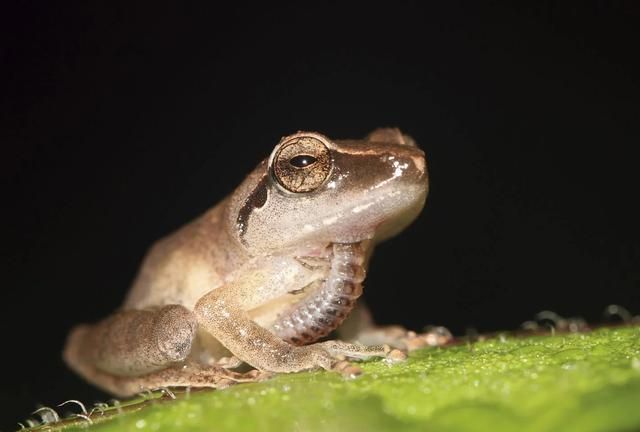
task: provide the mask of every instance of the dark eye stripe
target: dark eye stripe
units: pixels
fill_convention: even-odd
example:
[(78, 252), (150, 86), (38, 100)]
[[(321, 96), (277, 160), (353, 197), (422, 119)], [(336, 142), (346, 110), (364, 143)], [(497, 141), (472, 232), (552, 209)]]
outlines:
[(289, 162), (291, 165), (297, 168), (305, 168), (317, 162), (317, 160), (314, 156), (303, 154), (302, 155), (298, 155), (290, 159)]
[(265, 174), (260, 180), (256, 186), (256, 187), (247, 198), (239, 212), (237, 217), (236, 224), (239, 234), (240, 240), (244, 243), (243, 237), (246, 232), (249, 218), (253, 210), (263, 207), (267, 201), (268, 195), (267, 185), (268, 183), (268, 176)]

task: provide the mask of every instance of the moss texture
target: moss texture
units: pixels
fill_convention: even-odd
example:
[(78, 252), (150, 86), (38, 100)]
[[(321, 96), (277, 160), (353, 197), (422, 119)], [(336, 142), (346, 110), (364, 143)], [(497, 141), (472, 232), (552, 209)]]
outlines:
[(124, 431), (374, 431), (497, 431), (621, 431), (640, 430), (640, 327), (602, 329), (588, 333), (522, 337), (502, 336), (479, 342), (415, 351), (405, 363), (389, 364), (379, 360), (363, 363), (364, 375), (348, 381), (333, 373), (315, 372), (282, 375), (265, 382), (238, 385), (224, 390), (178, 393), (176, 400), (158, 393), (124, 404), (119, 408), (109, 407), (104, 415), (94, 411), (92, 427), (85, 419), (46, 424), (35, 429), (59, 430)]

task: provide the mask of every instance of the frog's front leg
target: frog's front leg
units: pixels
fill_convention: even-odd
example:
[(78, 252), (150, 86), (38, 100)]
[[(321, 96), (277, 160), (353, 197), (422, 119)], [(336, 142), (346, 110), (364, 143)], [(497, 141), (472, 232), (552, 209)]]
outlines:
[[(194, 310), (200, 326), (212, 335), (237, 357), (258, 369), (271, 372), (293, 372), (316, 368), (331, 369), (342, 357), (361, 358), (376, 356), (385, 356), (388, 352), (388, 348), (381, 346), (366, 346), (336, 341), (332, 341), (303, 346), (294, 346), (285, 341), (268, 329), (257, 324), (246, 311), (287, 293), (287, 286), (294, 278), (300, 286), (300, 273), (307, 276), (301, 287), (314, 280), (313, 271), (307, 269), (297, 260), (287, 260), (276, 265), (267, 265), (253, 272), (246, 272), (239, 278), (204, 295), (197, 303)], [(296, 275), (288, 278), (287, 273)]]

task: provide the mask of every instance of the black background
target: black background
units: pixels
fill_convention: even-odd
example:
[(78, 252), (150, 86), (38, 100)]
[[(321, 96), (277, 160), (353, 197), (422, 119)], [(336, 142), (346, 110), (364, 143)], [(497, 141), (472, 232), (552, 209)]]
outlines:
[(100, 319), (119, 305), (148, 245), (221, 200), (284, 135), (300, 130), (318, 130), (333, 138), (361, 137), (377, 126), (398, 126), (415, 137), (428, 155), (432, 188), (425, 212), (405, 233), (377, 249), (364, 294), (381, 323), (401, 323), (414, 329), (437, 322), (462, 335), (469, 326), (482, 331), (514, 328), (544, 308), (598, 322), (606, 305), (614, 302), (640, 313), (640, 230), (638, 226), (638, 146), (640, 142), (637, 25), (640, 15), (632, 3), (543, 1), (517, 6), (443, 1), (347, 6), (341, 2), (300, 6), (250, 5), (198, 7), (107, 3), (103, 6), (60, 2), (37, 6), (21, 2), (3, 12), (0, 84), (3, 195), (2, 206), (1, 353), (0, 428), (9, 430), (40, 403), (53, 405), (74, 397), (88, 402), (107, 398), (75, 377), (59, 359), (65, 336), (72, 324)]

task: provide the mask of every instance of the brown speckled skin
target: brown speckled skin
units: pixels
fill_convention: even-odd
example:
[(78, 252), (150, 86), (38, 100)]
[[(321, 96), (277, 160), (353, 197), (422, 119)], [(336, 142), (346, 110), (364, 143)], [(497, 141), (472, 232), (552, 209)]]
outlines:
[[(386, 355), (388, 348), (333, 341), (295, 347), (276, 336), (270, 327), (279, 315), (293, 308), (311, 286), (326, 277), (330, 264), (331, 244), (358, 244), (368, 257), (375, 243), (398, 233), (414, 219), (423, 207), (428, 188), (425, 158), (412, 139), (394, 129), (378, 129), (363, 140), (333, 141), (317, 133), (303, 132), (284, 138), (269, 158), (261, 163), (230, 196), (191, 223), (156, 243), (149, 252), (122, 308), (111, 316), (93, 325), (81, 325), (71, 330), (64, 353), (65, 361), (87, 380), (117, 395), (126, 396), (148, 388), (176, 385), (218, 387), (242, 379), (241, 375), (223, 367), (236, 366), (242, 361), (262, 371), (273, 372), (291, 372), (316, 368), (330, 369), (341, 356), (356, 358)], [(279, 145), (301, 137), (310, 137), (323, 143), (331, 153), (330, 167), (319, 171), (329, 175), (316, 189), (298, 194), (285, 189), (275, 180), (271, 167)]]

